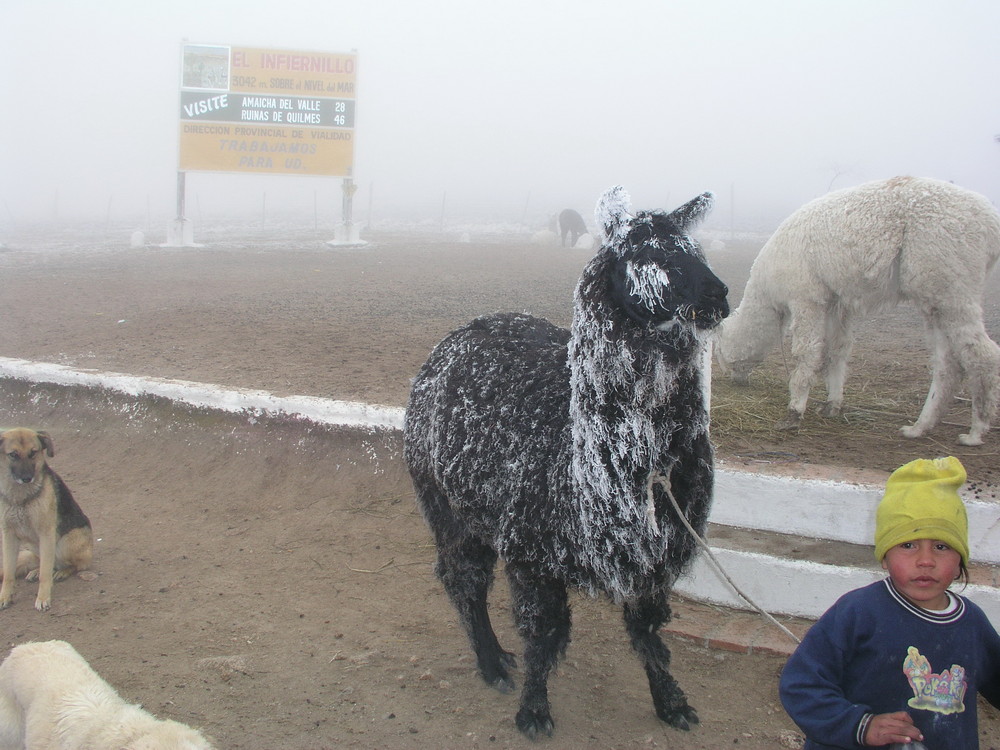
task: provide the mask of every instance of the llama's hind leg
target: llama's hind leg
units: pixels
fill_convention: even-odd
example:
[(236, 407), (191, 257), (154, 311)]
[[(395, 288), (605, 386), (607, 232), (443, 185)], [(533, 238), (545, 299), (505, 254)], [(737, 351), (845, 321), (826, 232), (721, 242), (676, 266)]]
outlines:
[(560, 657), (564, 654), (570, 640), (571, 618), (566, 586), (562, 581), (540, 576), (528, 566), (513, 566), (508, 563), (507, 572), (510, 583), (515, 617), (519, 632), (525, 643), (525, 674), (519, 709), (516, 716), (516, 724), (523, 733), (533, 739), (540, 733), (551, 735), (554, 728), (547, 691), (548, 676)]
[(961, 377), (961, 363), (958, 353), (960, 347), (952, 349), (953, 344), (948, 339), (958, 331), (946, 333), (939, 318), (932, 314), (927, 314), (928, 326), (928, 342), (931, 348), (932, 371), (931, 382), (923, 407), (916, 421), (911, 425), (901, 428), (900, 433), (907, 438), (915, 438), (922, 437), (939, 423), (950, 403)]
[(969, 433), (959, 435), (958, 443), (969, 446), (981, 445), (997, 414), (1000, 403), (1000, 346), (984, 333), (982, 338), (975, 346), (977, 351), (974, 360), (966, 364), (965, 372), (972, 398), (971, 424)]
[(494, 550), (476, 539), (469, 538), (447, 545), (438, 544), (438, 557), (435, 570), (458, 613), (477, 658), (477, 665), (482, 677), (487, 684), (504, 693), (513, 692), (515, 685), (509, 673), (516, 665), (516, 658), (500, 646), (492, 626), (488, 611), (487, 596), (492, 583), (497, 555)]
[(837, 417), (841, 415), (843, 407), (844, 388), (847, 372), (847, 365), (853, 346), (853, 322), (851, 316), (837, 305), (831, 305), (827, 312), (825, 322), (825, 356), (823, 367), (827, 393), (827, 399), (818, 412), (825, 417)]
[(821, 369), (825, 358), (825, 312), (819, 305), (812, 305), (804, 308), (792, 310), (789, 331), (791, 335), (791, 358), (794, 364), (789, 380), (789, 403), (786, 418), (777, 425), (777, 429), (794, 431), (799, 428), (808, 400), (810, 389)]
[(970, 446), (981, 445), (997, 413), (1000, 396), (1000, 346), (989, 337), (982, 322), (982, 313), (978, 307), (973, 311), (962, 311), (962, 321), (952, 325), (946, 340), (950, 348), (949, 357), (958, 361), (972, 400), (971, 424), (969, 433), (958, 435), (959, 444)]
[(624, 620), (633, 648), (639, 656), (647, 675), (656, 716), (677, 729), (689, 730), (692, 724), (700, 723), (697, 714), (688, 703), (684, 693), (669, 671), (671, 655), (658, 633), (659, 628), (670, 620), (670, 610), (665, 591), (653, 597), (640, 600), (624, 606)]

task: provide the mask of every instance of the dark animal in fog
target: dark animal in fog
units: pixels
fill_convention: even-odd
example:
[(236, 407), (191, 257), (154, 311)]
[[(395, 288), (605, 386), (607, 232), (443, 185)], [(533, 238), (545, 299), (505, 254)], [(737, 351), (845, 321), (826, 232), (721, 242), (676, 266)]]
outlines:
[(904, 300), (914, 304), (925, 320), (932, 356), (932, 380), (923, 408), (915, 423), (900, 430), (905, 437), (922, 437), (939, 423), (964, 377), (972, 398), (971, 430), (957, 439), (962, 445), (980, 445), (995, 416), (1000, 398), (1000, 348), (985, 331), (982, 308), (985, 281), (1000, 256), (1000, 215), (985, 197), (946, 182), (924, 178), (896, 177), (834, 192), (806, 204), (783, 222), (764, 246), (753, 264), (740, 306), (719, 330), (714, 349), (721, 368), (741, 384), (787, 331), (791, 338), (792, 371), (790, 377), (788, 415), (780, 427), (796, 430), (802, 420), (811, 386), (822, 372), (826, 382), (827, 400), (820, 413), (838, 417), (842, 409), (847, 362), (853, 347), (853, 319)]
[(587, 233), (587, 228), (583, 218), (578, 212), (572, 209), (564, 209), (559, 215), (559, 226), (562, 246), (566, 245), (567, 234), (570, 236), (570, 247), (574, 247), (580, 236)]
[(696, 531), (705, 528), (713, 490), (713, 452), (708, 433), (706, 350), (709, 332), (728, 314), (727, 287), (710, 271), (700, 247), (687, 233), (713, 205), (710, 192), (669, 213), (641, 211), (632, 216), (626, 191), (615, 186), (599, 200), (596, 217), (606, 236), (603, 245), (584, 270), (575, 292), (572, 328), (568, 331), (529, 315), (508, 313), (482, 317), (451, 333), (435, 348), (414, 381), (404, 423), (404, 450), (419, 506), (437, 542), (436, 570), (471, 641), (483, 680), (504, 692), (512, 691), (515, 658), (499, 645), (488, 615), (487, 598), (498, 557), (505, 560), (517, 628), (524, 642), (525, 679), (515, 723), (528, 737), (553, 731), (546, 680), (571, 639), (568, 586), (607, 596), (623, 606), (625, 627), (646, 672), (656, 714), (675, 728), (687, 729), (699, 719), (669, 671), (670, 653), (657, 631), (670, 617), (668, 594), (697, 548), (670, 502), (671, 495)]

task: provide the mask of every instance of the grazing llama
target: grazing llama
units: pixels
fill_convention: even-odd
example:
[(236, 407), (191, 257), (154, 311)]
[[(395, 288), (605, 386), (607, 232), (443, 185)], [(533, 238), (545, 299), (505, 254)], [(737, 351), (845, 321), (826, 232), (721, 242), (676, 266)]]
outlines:
[(498, 556), (505, 561), (517, 627), (524, 642), (525, 680), (515, 723), (529, 737), (553, 731), (546, 680), (571, 639), (567, 587), (605, 594), (623, 606), (626, 629), (646, 671), (656, 714), (671, 726), (686, 730), (699, 719), (669, 671), (670, 653), (657, 632), (669, 619), (668, 593), (697, 548), (669, 501), (672, 496), (696, 531), (705, 529), (713, 489), (713, 452), (708, 433), (706, 354), (709, 332), (728, 314), (727, 287), (710, 271), (700, 247), (687, 233), (711, 209), (712, 194), (703, 194), (671, 213), (643, 211), (631, 216), (627, 192), (615, 186), (598, 202), (597, 219), (607, 239), (583, 272), (576, 290), (571, 331), (524, 314), (500, 314), (479, 318), (450, 334), (436, 347), (414, 381), (404, 424), (405, 457), (415, 486), (417, 502), (437, 542), (436, 570), (469, 636), (484, 681), (503, 692), (513, 691), (514, 656), (500, 647), (491, 625), (486, 602)]
[(562, 246), (566, 245), (567, 234), (570, 236), (570, 247), (575, 247), (578, 238), (587, 233), (586, 225), (581, 215), (576, 211), (572, 209), (564, 209), (559, 215), (559, 224)]
[(985, 197), (949, 183), (925, 178), (897, 177), (835, 192), (804, 205), (783, 222), (764, 246), (753, 264), (740, 306), (719, 329), (714, 348), (720, 367), (739, 383), (746, 383), (749, 375), (787, 331), (791, 338), (790, 398), (787, 418), (779, 427), (796, 430), (802, 420), (811, 386), (822, 371), (828, 398), (820, 412), (826, 416), (840, 415), (855, 318), (904, 300), (913, 303), (924, 318), (932, 351), (932, 381), (922, 410), (915, 423), (900, 430), (906, 438), (922, 437), (939, 423), (963, 377), (972, 396), (971, 430), (957, 439), (963, 445), (980, 445), (995, 416), (1000, 396), (1000, 348), (986, 333), (981, 306), (985, 282), (1000, 253), (1000, 216)]

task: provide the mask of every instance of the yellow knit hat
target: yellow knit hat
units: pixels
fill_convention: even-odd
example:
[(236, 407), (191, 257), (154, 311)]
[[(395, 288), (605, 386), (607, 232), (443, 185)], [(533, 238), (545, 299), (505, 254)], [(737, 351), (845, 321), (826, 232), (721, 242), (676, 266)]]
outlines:
[(876, 512), (875, 555), (880, 562), (889, 549), (899, 544), (919, 539), (935, 539), (946, 543), (959, 553), (964, 564), (968, 566), (969, 554), (967, 513), (957, 490), (966, 482), (966, 470), (956, 457), (932, 459), (916, 459), (895, 470), (887, 480), (885, 492)]

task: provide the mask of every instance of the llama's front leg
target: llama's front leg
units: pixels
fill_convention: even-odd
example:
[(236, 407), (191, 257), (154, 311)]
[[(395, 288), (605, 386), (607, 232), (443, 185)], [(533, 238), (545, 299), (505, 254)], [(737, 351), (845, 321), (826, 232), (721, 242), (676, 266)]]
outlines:
[(656, 714), (659, 718), (677, 729), (689, 730), (693, 724), (699, 723), (698, 715), (688, 703), (684, 693), (669, 671), (671, 655), (658, 633), (659, 628), (670, 620), (670, 610), (665, 591), (653, 597), (644, 599), (624, 606), (624, 621), (634, 649), (637, 653), (645, 669)]
[(458, 613), (477, 658), (477, 666), (482, 677), (487, 684), (503, 693), (510, 693), (516, 688), (508, 671), (517, 665), (513, 654), (502, 649), (493, 630), (488, 611), (487, 596), (493, 580), (493, 572), (497, 556), (493, 549), (474, 539), (465, 539), (448, 543), (439, 540), (436, 571)]
[(520, 704), (515, 723), (524, 734), (533, 739), (540, 733), (551, 735), (554, 727), (547, 692), (548, 676), (560, 657), (564, 654), (570, 638), (571, 618), (566, 586), (562, 581), (541, 576), (528, 565), (513, 566), (508, 563), (507, 572), (510, 581), (514, 613), (519, 632), (525, 643), (525, 674)]

